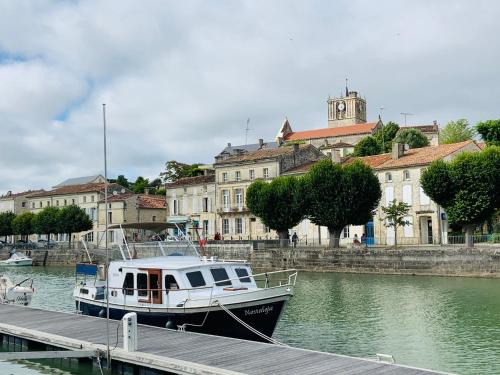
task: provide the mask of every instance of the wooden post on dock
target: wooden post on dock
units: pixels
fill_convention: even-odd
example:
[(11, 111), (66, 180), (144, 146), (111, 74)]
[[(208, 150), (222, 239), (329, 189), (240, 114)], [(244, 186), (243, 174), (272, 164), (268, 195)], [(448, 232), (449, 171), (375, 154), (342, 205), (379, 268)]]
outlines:
[(48, 250), (46, 250), (44, 256), (43, 262), (43, 266), (46, 266), (46, 264), (48, 256)]

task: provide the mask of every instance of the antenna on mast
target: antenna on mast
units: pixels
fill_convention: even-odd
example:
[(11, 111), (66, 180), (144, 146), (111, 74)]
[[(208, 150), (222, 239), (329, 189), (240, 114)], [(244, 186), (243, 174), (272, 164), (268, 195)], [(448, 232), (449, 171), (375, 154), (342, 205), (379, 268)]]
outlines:
[(404, 116), (404, 124), (406, 127), (407, 123), (407, 116), (413, 116), (414, 114), (406, 112), (401, 112), (400, 114)]
[(245, 134), (245, 145), (247, 145), (247, 141), (248, 135), (249, 130), (252, 130), (249, 128), (250, 118), (248, 118), (246, 123)]

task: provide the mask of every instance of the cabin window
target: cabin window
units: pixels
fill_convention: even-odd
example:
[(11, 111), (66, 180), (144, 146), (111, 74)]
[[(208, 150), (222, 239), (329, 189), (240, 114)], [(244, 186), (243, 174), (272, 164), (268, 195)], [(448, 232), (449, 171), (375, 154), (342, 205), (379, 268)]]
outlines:
[(134, 277), (133, 273), (127, 273), (125, 276), (124, 282), (123, 285), (123, 291), (125, 295), (134, 295)]
[(214, 268), (210, 270), (214, 279), (216, 285), (219, 286), (231, 286), (232, 284), (230, 280), (226, 280), (230, 278), (229, 277), (225, 269), (223, 268)]
[(192, 287), (198, 287), (205, 286), (206, 284), (202, 274), (200, 271), (193, 271), (195, 272), (190, 272), (186, 273), (186, 275)]
[(147, 297), (148, 295), (148, 291), (147, 274), (145, 273), (141, 273), (137, 274), (137, 282), (138, 296), (141, 297)]
[(179, 289), (179, 285), (178, 285), (177, 281), (173, 275), (166, 275), (165, 278), (165, 289), (168, 290)]
[(236, 268), (235, 271), (237, 275), (239, 278), (240, 282), (249, 283), (251, 282), (247, 269), (243, 268)]

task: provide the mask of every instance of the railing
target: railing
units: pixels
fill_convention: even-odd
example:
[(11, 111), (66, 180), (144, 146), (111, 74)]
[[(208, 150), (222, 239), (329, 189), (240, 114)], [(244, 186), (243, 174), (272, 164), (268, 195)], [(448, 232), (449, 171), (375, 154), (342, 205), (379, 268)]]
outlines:
[(229, 206), (224, 206), (220, 208), (217, 209), (217, 213), (222, 213), (241, 212), (246, 212), (250, 210), (245, 206), (243, 205), (231, 205)]
[[(486, 234), (472, 235), (471, 238), (473, 244), (500, 243), (500, 233), (495, 233), (493, 234)], [(453, 245), (462, 245), (466, 244), (466, 235), (459, 235), (457, 236), (448, 236), (448, 244)]]

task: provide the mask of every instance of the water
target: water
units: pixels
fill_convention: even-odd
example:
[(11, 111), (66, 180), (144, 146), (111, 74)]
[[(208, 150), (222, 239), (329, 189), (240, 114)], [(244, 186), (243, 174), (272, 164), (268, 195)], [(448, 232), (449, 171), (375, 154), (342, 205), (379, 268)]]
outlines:
[[(500, 279), (490, 279), (398, 276), (394, 275), (372, 275), (301, 272), (299, 276), (295, 295), (288, 305), (278, 325), (274, 337), (280, 341), (299, 347), (361, 357), (374, 358), (376, 353), (391, 354), (401, 364), (463, 374), (500, 374)], [(72, 290), (75, 280), (73, 267), (28, 267), (9, 269), (6, 273), (14, 280), (19, 281), (27, 277), (34, 277), (36, 290), (31, 306), (73, 312)], [(10, 372), (1, 366), (17, 366), (13, 364), (0, 363), (0, 374), (40, 374), (45, 372)], [(86, 374), (83, 370), (65, 369), (68, 374)]]

